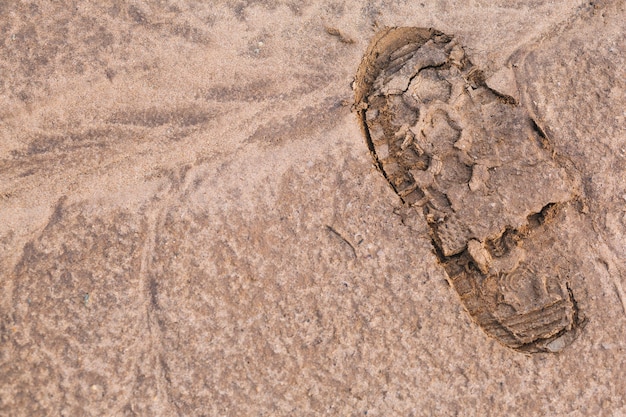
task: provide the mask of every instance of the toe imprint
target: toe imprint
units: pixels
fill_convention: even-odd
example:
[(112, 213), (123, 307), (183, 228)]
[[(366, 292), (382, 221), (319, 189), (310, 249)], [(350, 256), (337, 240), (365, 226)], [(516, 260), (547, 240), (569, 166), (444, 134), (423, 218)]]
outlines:
[(435, 30), (416, 28), (386, 28), (371, 41), (357, 73), (354, 85), (357, 112), (368, 146), (379, 169), (402, 200), (424, 214), (429, 225), (435, 250), (452, 284), (472, 318), (491, 336), (510, 348), (527, 352), (560, 350), (573, 341), (584, 320), (566, 280), (576, 262), (568, 262), (568, 253), (550, 253), (551, 222), (558, 221), (559, 208), (573, 200), (573, 184), (565, 170), (556, 163), (545, 146), (546, 137), (522, 107), (488, 87), (480, 71), (467, 59), (461, 46), (451, 37)]

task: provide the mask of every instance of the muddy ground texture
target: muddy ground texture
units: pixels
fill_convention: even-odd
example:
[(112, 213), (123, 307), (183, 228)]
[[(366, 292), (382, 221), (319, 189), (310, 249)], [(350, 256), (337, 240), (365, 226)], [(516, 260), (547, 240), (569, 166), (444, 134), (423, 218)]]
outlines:
[[(2, 2), (0, 10), (0, 416), (183, 415), (202, 416), (325, 415), (409, 416), (436, 415), (527, 415), (610, 416), (626, 414), (626, 176), (624, 4), (620, 1), (496, 1), (454, 2), (329, 1), (168, 1), (144, 3), (118, 0), (106, 2)], [(403, 202), (378, 169), (362, 134), (354, 103), (353, 81), (369, 40), (385, 26), (433, 27), (455, 38), (492, 88), (506, 90), (543, 129), (554, 161), (576, 180), (572, 213), (551, 219), (558, 230), (546, 244), (574, 260), (574, 266), (550, 268), (564, 261), (533, 250), (533, 262), (564, 276), (576, 285), (576, 303), (588, 321), (578, 336), (557, 353), (522, 354), (499, 343), (472, 320), (433, 247), (430, 221)]]

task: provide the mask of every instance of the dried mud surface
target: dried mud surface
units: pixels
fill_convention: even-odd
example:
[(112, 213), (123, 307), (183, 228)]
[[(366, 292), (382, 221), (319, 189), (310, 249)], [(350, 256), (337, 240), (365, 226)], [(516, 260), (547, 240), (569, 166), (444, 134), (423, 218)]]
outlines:
[[(197, 1), (119, 2), (0, 2), (0, 326), (0, 416), (190, 415), (199, 416), (322, 415), (518, 415), (612, 416), (626, 414), (626, 161), (623, 2), (535, 1), (453, 3), (449, 2), (333, 1)], [(471, 320), (446, 278), (446, 269), (431, 244), (432, 231), (425, 219), (406, 207), (373, 163), (353, 109), (353, 80), (371, 37), (385, 26), (434, 27), (457, 38), (471, 62), (482, 69), (486, 86), (516, 99), (544, 131), (559, 166), (578, 179), (578, 201), (550, 233), (553, 252), (573, 256), (579, 270), (576, 300), (589, 322), (573, 342), (558, 353), (520, 354), (491, 339)], [(546, 254), (544, 268), (560, 261)]]
[(586, 245), (571, 247), (566, 230), (574, 228), (582, 233), (586, 226), (581, 218), (586, 211), (579, 178), (559, 165), (547, 135), (509, 92), (512, 88), (489, 88), (481, 71), (470, 62), (460, 44), (452, 37), (434, 29), (396, 27), (382, 29), (371, 41), (355, 78), (355, 103), (366, 141), (377, 166), (406, 206), (414, 209), (412, 215), (424, 217), (428, 224), (434, 248), (451, 284), (475, 322), (504, 345), (523, 352), (560, 351), (576, 338), (586, 321), (572, 290), (574, 283), (594, 274), (585, 261)]

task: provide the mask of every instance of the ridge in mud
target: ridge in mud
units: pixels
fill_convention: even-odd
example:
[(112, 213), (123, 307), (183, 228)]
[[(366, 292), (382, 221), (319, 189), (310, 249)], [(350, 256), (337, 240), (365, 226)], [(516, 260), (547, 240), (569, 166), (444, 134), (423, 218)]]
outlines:
[(424, 215), (429, 225), (435, 251), (450, 281), (473, 320), (488, 334), (506, 346), (524, 352), (558, 352), (575, 339), (585, 320), (579, 308), (567, 278), (576, 272), (568, 254), (550, 244), (560, 238), (552, 226), (567, 214), (565, 208), (575, 199), (574, 184), (564, 169), (556, 163), (545, 143), (548, 138), (522, 107), (488, 88), (480, 71), (467, 58), (463, 49), (452, 37), (434, 29), (406, 28), (385, 28), (375, 36), (364, 56), (355, 79), (355, 106), (367, 144), (379, 169), (402, 201)]

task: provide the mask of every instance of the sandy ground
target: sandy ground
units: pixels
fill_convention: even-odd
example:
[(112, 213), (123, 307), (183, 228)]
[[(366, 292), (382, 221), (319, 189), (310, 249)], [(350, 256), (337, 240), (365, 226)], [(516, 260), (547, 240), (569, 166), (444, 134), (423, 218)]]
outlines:
[[(0, 416), (96, 415), (265, 416), (309, 415), (374, 416), (481, 415), (626, 416), (626, 176), (624, 3), (620, 1), (385, 1), (214, 1), (1, 2), (0, 12)], [(455, 36), (488, 77), (514, 67), (520, 94), (551, 136), (555, 152), (568, 160), (583, 181), (586, 229), (570, 230), (567, 245), (585, 248), (585, 294), (579, 302), (589, 320), (579, 339), (558, 354), (520, 354), (497, 343), (470, 320), (434, 254), (425, 220), (406, 209), (374, 166), (354, 114), (352, 80), (370, 38), (384, 26), (433, 27)]]

